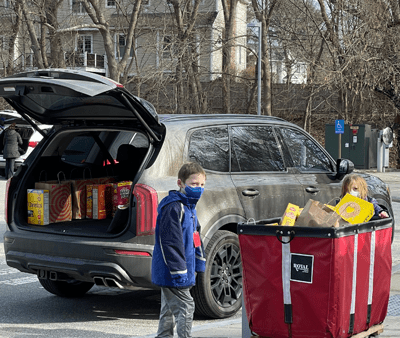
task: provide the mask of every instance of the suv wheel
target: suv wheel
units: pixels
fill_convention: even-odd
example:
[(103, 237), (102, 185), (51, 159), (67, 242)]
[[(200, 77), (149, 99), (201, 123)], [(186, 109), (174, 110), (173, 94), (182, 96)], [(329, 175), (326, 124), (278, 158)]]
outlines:
[(208, 244), (206, 250), (206, 264), (205, 273), (198, 273), (196, 286), (192, 290), (193, 295), (196, 305), (196, 313), (205, 316), (215, 318), (225, 318), (233, 315), (241, 308), (242, 302), (242, 267), (238, 236), (234, 233), (228, 231), (220, 230), (213, 237)]
[(77, 281), (76, 280), (70, 281), (54, 281), (47, 279), (43, 279), (39, 278), (40, 284), (49, 292), (58, 296), (65, 297), (79, 297), (85, 294), (93, 287), (94, 283)]

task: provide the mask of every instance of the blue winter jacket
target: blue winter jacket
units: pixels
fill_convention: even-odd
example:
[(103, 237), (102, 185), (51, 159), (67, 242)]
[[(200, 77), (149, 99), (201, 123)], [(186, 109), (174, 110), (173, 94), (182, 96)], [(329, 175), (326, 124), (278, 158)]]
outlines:
[(197, 200), (193, 200), (178, 191), (173, 190), (161, 201), (158, 207), (158, 213), (155, 236), (155, 244), (152, 261), (152, 280), (153, 284), (164, 287), (170, 287), (181, 288), (195, 286), (195, 272), (205, 272), (205, 259), (203, 244), (195, 249), (193, 239), (193, 232), (196, 230), (200, 233), (195, 207)]

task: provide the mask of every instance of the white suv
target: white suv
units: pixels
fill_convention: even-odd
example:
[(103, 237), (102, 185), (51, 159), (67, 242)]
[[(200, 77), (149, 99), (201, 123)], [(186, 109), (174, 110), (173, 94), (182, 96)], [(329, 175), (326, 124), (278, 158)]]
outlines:
[(34, 129), (34, 127), (27, 122), (20, 114), (15, 111), (11, 110), (4, 110), (0, 112), (0, 120), (5, 124), (1, 126), (0, 135), (0, 175), (4, 175), (5, 165), (6, 161), (3, 157), (3, 131), (10, 125), (15, 122), (17, 131), (21, 135), (23, 142), (22, 148), (24, 152), (21, 156), (16, 159), (15, 164), (15, 170), (21, 165), (36, 146), (42, 139), (43, 135), (37, 130), (35, 128), (40, 128), (45, 134), (52, 127), (51, 125), (41, 124), (36, 121), (34, 121), (36, 125)]

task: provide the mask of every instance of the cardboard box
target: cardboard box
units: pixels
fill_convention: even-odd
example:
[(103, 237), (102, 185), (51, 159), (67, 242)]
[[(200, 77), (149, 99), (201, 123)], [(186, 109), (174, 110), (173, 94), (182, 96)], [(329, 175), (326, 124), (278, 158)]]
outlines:
[(93, 209), (92, 218), (95, 219), (104, 219), (111, 215), (113, 209), (112, 196), (113, 188), (112, 184), (96, 184), (92, 186), (92, 200), (93, 204), (92, 211)]
[(300, 213), (299, 210), (300, 210), (299, 206), (289, 203), (284, 214), (282, 218), (280, 226), (281, 225), (288, 226), (292, 226), (294, 225), (297, 218)]
[(123, 181), (121, 182), (113, 183), (113, 217), (118, 208), (118, 205), (124, 205), (128, 204), (129, 201), (130, 191), (132, 183), (131, 181)]
[(93, 184), (89, 184), (87, 185), (86, 186), (86, 218), (93, 218)]
[(27, 191), (28, 223), (38, 225), (48, 225), (50, 217), (49, 216), (49, 190), (29, 189)]
[(374, 208), (373, 204), (360, 198), (351, 195), (347, 193), (340, 201), (334, 209), (343, 219), (352, 224), (358, 224), (367, 222), (373, 217), (374, 213)]

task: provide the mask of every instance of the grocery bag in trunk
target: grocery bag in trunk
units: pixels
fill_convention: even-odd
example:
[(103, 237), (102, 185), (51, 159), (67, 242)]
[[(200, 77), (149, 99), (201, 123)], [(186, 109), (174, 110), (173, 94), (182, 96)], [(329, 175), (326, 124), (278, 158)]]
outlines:
[[(48, 190), (49, 192), (49, 222), (52, 223), (70, 221), (72, 220), (72, 208), (71, 187), (71, 183), (65, 180), (65, 175), (61, 172), (57, 175), (58, 179), (57, 181), (43, 181), (35, 182), (35, 189)], [(60, 180), (62, 175), (64, 176), (64, 180)]]
[[(83, 179), (70, 179), (72, 191), (72, 219), (86, 219), (86, 205), (87, 201), (86, 194), (86, 185), (92, 185), (96, 183), (96, 179), (92, 179), (90, 169), (85, 168), (83, 172)], [(86, 177), (86, 172), (88, 173), (88, 177)], [(73, 172), (71, 171), (71, 177)]]
[(244, 302), (250, 329), (258, 335), (267, 337), (282, 338), (346, 338), (367, 330), (372, 326), (382, 323), (386, 316), (389, 298), (392, 260), (391, 259), (392, 217), (355, 225), (347, 225), (340, 227), (328, 227), (266, 226), (276, 222), (280, 219), (261, 221), (253, 225), (242, 223), (238, 224), (238, 231), (243, 270)]

